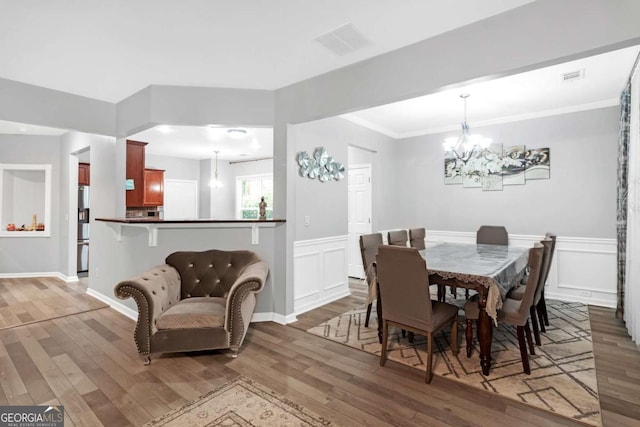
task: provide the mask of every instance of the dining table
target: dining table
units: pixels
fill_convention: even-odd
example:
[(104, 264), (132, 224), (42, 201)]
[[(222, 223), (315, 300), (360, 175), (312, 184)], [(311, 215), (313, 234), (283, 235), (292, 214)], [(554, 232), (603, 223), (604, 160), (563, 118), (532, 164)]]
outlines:
[[(445, 287), (472, 289), (478, 293), (479, 317), (477, 321), (477, 336), (480, 349), (480, 362), (483, 375), (489, 375), (491, 363), (491, 348), (493, 337), (493, 325), (498, 323), (498, 313), (509, 290), (516, 286), (527, 266), (529, 248), (515, 246), (443, 242), (427, 245), (427, 247), (419, 252), (426, 262), (429, 278), (429, 284), (443, 285)], [(377, 314), (381, 319), (382, 305), (378, 291)], [(378, 335), (381, 336), (381, 322), (378, 322)]]

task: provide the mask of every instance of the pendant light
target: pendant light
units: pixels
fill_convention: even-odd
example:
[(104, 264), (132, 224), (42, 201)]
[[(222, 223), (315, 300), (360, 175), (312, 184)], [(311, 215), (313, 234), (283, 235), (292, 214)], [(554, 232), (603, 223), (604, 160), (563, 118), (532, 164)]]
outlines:
[(218, 173), (218, 155), (219, 151), (214, 151), (215, 155), (215, 171), (214, 178), (211, 182), (210, 186), (214, 188), (221, 188), (223, 187), (223, 183), (219, 180)]
[(476, 134), (470, 134), (469, 127), (467, 120), (467, 98), (471, 95), (464, 93), (460, 95), (464, 102), (464, 120), (461, 124), (462, 130), (462, 134), (458, 137), (448, 137), (443, 144), (445, 151), (452, 151), (459, 155), (472, 152), (477, 147), (484, 149), (488, 148), (492, 141), (492, 138), (486, 138)]

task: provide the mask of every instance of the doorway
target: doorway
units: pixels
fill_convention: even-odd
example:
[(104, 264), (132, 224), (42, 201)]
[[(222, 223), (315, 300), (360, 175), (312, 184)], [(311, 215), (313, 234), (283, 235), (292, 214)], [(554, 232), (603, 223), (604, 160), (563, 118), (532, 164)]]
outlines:
[(371, 233), (372, 201), (371, 195), (372, 191), (371, 182), (371, 164), (361, 164), (359, 165), (350, 165), (348, 172), (348, 275), (352, 277), (364, 278), (364, 270), (361, 257), (359, 245), (359, 236), (365, 234)]

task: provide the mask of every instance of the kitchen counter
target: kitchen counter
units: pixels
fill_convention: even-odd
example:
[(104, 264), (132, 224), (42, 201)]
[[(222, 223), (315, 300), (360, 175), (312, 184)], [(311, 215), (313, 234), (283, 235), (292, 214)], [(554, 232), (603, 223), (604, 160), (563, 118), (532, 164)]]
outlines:
[(161, 220), (154, 217), (147, 218), (97, 218), (94, 220), (102, 222), (113, 230), (116, 241), (122, 241), (122, 227), (132, 227), (143, 228), (147, 230), (149, 235), (148, 246), (153, 247), (158, 246), (158, 230), (179, 229), (203, 229), (226, 228), (251, 228), (251, 244), (259, 244), (259, 228), (273, 228), (287, 221), (283, 219), (261, 220), (256, 220), (250, 219), (244, 220), (230, 219), (232, 220), (212, 219)]

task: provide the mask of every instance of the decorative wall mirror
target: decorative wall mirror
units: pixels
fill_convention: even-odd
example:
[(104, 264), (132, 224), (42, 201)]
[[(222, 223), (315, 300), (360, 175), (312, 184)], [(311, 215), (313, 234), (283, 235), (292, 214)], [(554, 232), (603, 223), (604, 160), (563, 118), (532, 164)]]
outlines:
[(0, 164), (0, 237), (50, 237), (51, 233), (51, 164)]

